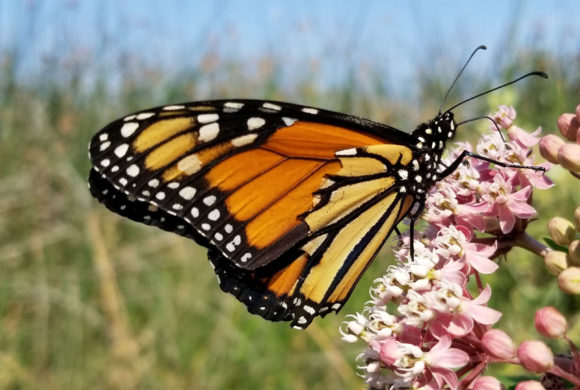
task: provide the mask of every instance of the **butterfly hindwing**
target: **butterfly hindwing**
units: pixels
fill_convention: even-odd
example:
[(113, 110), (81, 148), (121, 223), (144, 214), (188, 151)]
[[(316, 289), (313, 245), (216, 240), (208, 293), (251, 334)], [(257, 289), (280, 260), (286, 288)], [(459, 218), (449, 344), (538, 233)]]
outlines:
[(189, 237), (210, 249), (209, 256), (219, 278), (222, 289), (233, 294), (253, 312), (271, 320), (286, 320), (298, 327), (306, 327), (315, 315), (339, 309), (364, 271), (394, 227), (407, 213), (414, 200), (394, 177), (408, 166), (413, 158), (412, 137), (392, 128), (362, 119), (332, 112), (287, 103), (240, 100), (236, 101), (214, 101), (167, 106), (135, 113), (110, 124), (95, 136), (90, 145), (90, 155), (93, 165), (89, 180), (92, 194), (112, 210), (126, 217)]

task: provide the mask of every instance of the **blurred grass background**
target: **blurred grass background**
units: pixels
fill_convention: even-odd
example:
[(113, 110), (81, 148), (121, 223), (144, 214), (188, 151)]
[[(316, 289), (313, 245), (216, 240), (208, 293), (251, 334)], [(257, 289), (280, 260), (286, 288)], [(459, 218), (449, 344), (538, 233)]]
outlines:
[[(382, 76), (381, 63), (364, 63), (334, 41), (325, 52), (302, 64), (301, 71), (287, 78), (287, 60), (278, 47), (267, 50), (249, 64), (237, 56), (213, 49), (219, 42), (204, 45), (205, 49), (183, 67), (167, 69), (140, 61), (138, 54), (119, 47), (111, 37), (101, 37), (105, 42), (96, 52), (79, 45), (74, 34), (62, 36), (57, 49), (37, 59), (28, 58), (28, 48), (39, 42), (46, 19), (64, 9), (74, 17), (74, 2), (63, 2), (50, 13), (40, 13), (31, 1), (21, 31), (29, 32), (0, 51), (0, 389), (318, 389), (363, 387), (355, 371), (355, 358), (364, 346), (341, 343), (338, 328), (345, 315), (362, 309), (371, 281), (385, 270), (392, 258), (387, 247), (368, 271), (342, 313), (317, 320), (304, 332), (293, 331), (285, 324), (270, 323), (249, 314), (233, 297), (222, 293), (205, 258), (205, 250), (182, 238), (114, 216), (90, 197), (84, 181), (89, 168), (86, 149), (89, 137), (111, 120), (138, 109), (174, 102), (233, 97), (247, 97), (286, 100), (355, 114), (411, 130), (415, 124), (433, 115), (459, 64), (474, 47), (465, 45), (462, 58), (444, 58), (446, 42), (421, 42), (436, 61), (416, 63), (413, 80), (418, 93), (411, 98), (393, 94)], [(535, 43), (533, 33), (526, 47), (518, 47), (505, 36), (500, 64), (485, 74), (468, 71), (453, 95), (452, 102), (532, 69), (544, 70), (552, 76), (549, 81), (527, 81), (483, 99), (457, 111), (459, 119), (494, 110), (497, 104), (512, 104), (518, 112), (517, 124), (531, 131), (541, 125), (545, 132), (555, 132), (557, 116), (576, 107), (580, 82), (580, 50), (560, 52)], [(545, 271), (542, 261), (519, 250), (511, 251), (501, 271), (486, 279), (494, 288), (493, 306), (506, 313), (499, 325), (518, 341), (536, 336), (532, 325), (534, 309), (550, 303), (575, 318), (579, 301), (559, 293), (554, 278)], [(546, 219), (554, 215), (569, 216), (580, 200), (577, 183), (559, 169), (549, 173), (558, 186), (535, 194), (536, 207), (542, 215), (529, 229), (538, 239), (545, 235)], [(330, 83), (320, 83), (321, 68), (328, 68), (328, 61), (339, 61), (348, 70)], [(95, 68), (110, 46), (115, 53), (113, 60)], [(459, 138), (475, 140), (478, 134), (474, 125)], [(34, 61), (34, 71), (25, 70)]]

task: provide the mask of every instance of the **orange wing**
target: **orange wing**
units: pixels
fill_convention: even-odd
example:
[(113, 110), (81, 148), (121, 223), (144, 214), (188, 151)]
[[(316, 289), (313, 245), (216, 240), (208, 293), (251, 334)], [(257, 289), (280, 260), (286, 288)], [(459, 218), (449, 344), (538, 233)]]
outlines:
[(406, 167), (414, 157), (408, 136), (394, 129), (340, 114), (276, 102), (240, 101), (217, 101), (163, 107), (134, 114), (112, 123), (95, 136), (89, 148), (93, 166), (89, 180), (92, 194), (113, 211), (130, 218), (190, 237), (210, 249), (209, 256), (219, 278), (222, 289), (233, 294), (253, 312), (271, 320), (285, 320), (300, 328), (307, 326), (315, 315), (339, 309), (396, 224), (406, 215), (413, 202), (395, 178), (395, 173)]

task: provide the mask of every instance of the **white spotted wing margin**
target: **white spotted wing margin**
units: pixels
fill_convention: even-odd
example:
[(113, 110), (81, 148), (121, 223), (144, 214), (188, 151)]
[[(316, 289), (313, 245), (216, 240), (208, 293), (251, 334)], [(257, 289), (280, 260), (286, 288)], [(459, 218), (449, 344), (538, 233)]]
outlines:
[[(209, 257), (214, 267), (222, 290), (232, 294), (245, 304), (250, 313), (257, 314), (271, 321), (289, 321), (291, 326), (296, 329), (305, 329), (317, 315), (323, 317), (333, 311), (338, 313), (349, 297), (363, 274), (390, 235), (397, 223), (405, 217), (411, 203), (409, 197), (394, 191), (387, 191), (353, 211), (348, 222), (341, 226), (337, 224), (326, 229), (319, 235), (313, 235), (307, 240), (284, 253), (277, 263), (252, 272), (235, 267), (219, 251), (209, 250)], [(289, 264), (305, 254), (308, 258), (307, 265), (298, 278), (292, 294), (279, 296), (267, 288), (271, 278), (280, 267)], [(309, 298), (313, 291), (321, 287), (325, 286), (320, 299)], [(327, 254), (339, 251), (340, 255), (330, 259)], [(314, 247), (308, 244), (318, 238), (322, 238)], [(326, 278), (330, 280), (316, 280)]]

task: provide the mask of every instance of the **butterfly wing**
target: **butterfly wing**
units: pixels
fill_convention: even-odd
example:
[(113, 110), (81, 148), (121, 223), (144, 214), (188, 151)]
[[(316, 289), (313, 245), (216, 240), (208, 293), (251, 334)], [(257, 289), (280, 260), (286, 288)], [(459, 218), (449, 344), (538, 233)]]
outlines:
[(396, 172), (409, 164), (413, 156), (411, 137), (395, 129), (359, 118), (317, 109), (284, 103), (247, 100), (200, 102), (161, 107), (132, 114), (105, 127), (91, 141), (89, 152), (93, 165), (89, 178), (91, 193), (113, 211), (126, 217), (192, 238), (210, 249), (209, 257), (216, 270), (222, 289), (233, 294), (253, 312), (271, 320), (286, 320), (298, 327), (306, 327), (314, 316), (339, 309), (364, 271), (394, 227), (407, 213), (413, 202), (395, 178)]

